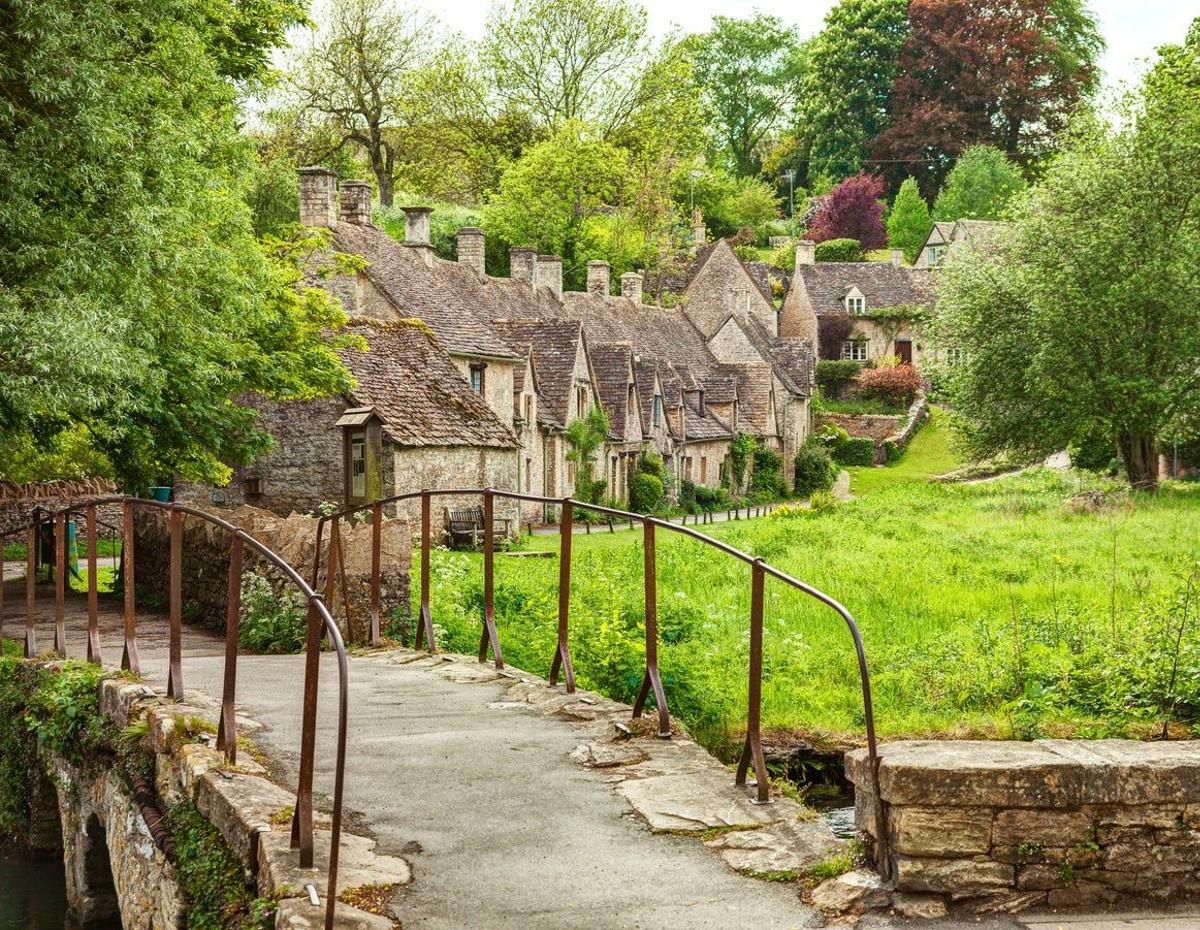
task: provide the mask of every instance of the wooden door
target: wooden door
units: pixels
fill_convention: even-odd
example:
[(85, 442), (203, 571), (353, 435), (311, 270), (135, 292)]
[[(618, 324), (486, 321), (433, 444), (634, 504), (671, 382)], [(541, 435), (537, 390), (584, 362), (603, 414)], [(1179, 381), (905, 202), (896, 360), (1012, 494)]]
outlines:
[(911, 340), (896, 340), (895, 345), (896, 355), (900, 358), (900, 364), (911, 365), (913, 360), (912, 352), (913, 348)]

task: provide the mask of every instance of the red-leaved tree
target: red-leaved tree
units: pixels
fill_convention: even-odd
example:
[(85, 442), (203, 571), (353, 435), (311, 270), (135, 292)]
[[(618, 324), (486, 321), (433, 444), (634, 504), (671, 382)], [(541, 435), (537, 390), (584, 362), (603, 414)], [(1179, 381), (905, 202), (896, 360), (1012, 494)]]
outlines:
[(883, 179), (863, 172), (847, 178), (837, 185), (824, 197), (808, 231), (809, 238), (818, 243), (831, 239), (846, 238), (858, 240), (864, 251), (886, 247), (887, 236), (882, 217), (883, 205), (881, 201), (884, 185)]
[(1047, 151), (1078, 101), (1093, 89), (1097, 80), (1096, 58), (1103, 46), (1094, 18), (1080, 0), (914, 0), (909, 5), (909, 30), (890, 95), (888, 127), (875, 140), (873, 156), (890, 162), (885, 171), (897, 185), (907, 173), (916, 176), (924, 195), (932, 198), (958, 154), (974, 143), (992, 144), (1023, 165)]

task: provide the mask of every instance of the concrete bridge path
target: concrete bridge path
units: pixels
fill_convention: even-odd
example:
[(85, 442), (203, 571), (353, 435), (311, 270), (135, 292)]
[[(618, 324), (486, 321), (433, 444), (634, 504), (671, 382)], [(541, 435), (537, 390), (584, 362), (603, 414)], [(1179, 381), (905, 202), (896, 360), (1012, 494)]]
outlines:
[[(536, 714), (511, 698), (505, 681), (480, 672), (475, 663), (460, 663), (452, 674), (402, 654), (380, 653), (351, 657), (351, 715), (346, 792), (347, 815), (354, 828), (377, 838), (379, 852), (405, 857), (414, 875), (398, 903), (404, 930), (568, 930), (620, 930), (751, 927), (761, 930), (822, 926), (821, 915), (801, 902), (797, 885), (758, 880), (737, 874), (696, 838), (652, 833), (600, 770), (585, 768), (568, 758), (581, 739), (570, 723)], [(303, 665), (295, 655), (240, 658), (238, 709), (264, 726), (253, 736), (289, 783), (296, 783)], [(1143, 915), (1100, 918), (1001, 917), (915, 922), (877, 916), (864, 920), (864, 928), (933, 926), (945, 930), (1008, 930), (1012, 928), (1107, 930), (1117, 927), (1200, 928), (1200, 916), (1171, 917)], [(220, 698), (223, 641), (189, 627), (184, 638), (184, 686)], [(322, 659), (316, 786), (318, 794), (332, 792), (335, 727), (336, 664), (329, 654)], [(152, 686), (166, 682), (166, 622), (149, 614), (139, 620), (143, 673)], [(116, 662), (121, 652), (119, 607), (102, 605), (102, 646), (106, 662)], [(67, 638), (72, 656), (84, 653), (85, 600), (71, 597)], [(19, 635), (20, 589), (15, 581), (8, 587), (6, 637)], [(52, 598), (40, 602), (40, 636), (44, 649), (52, 643)]]

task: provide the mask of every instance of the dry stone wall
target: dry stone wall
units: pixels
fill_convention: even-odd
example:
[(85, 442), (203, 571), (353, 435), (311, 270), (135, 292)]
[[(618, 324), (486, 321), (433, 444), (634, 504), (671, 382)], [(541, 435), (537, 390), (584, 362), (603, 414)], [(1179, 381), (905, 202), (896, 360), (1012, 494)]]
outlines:
[[(224, 628), (228, 598), (228, 567), (232, 537), (227, 531), (199, 518), (185, 518), (183, 535), (182, 582), (185, 619), (218, 629)], [(348, 643), (367, 643), (369, 636), (372, 527), (368, 522), (352, 527), (342, 526), (341, 551), (349, 597), (348, 609), (341, 597), (339, 575), (331, 610)], [(316, 544), (317, 518), (297, 513), (284, 518), (252, 507), (244, 506), (219, 512), (221, 517), (250, 534), (278, 554), (310, 582)], [(135, 522), (135, 574), (139, 600), (149, 597), (165, 604), (169, 594), (169, 512), (139, 510)], [(380, 600), (383, 626), (394, 612), (405, 621), (409, 616), (409, 584), (412, 547), (410, 526), (402, 520), (385, 520), (382, 530)], [(247, 546), (243, 572), (265, 576), (280, 599), (297, 597), (297, 590), (278, 569)], [(328, 556), (329, 528), (325, 529), (317, 591), (323, 594)]]
[[(1045, 906), (1056, 908), (1105, 904), (1128, 898), (1176, 901), (1200, 896), (1200, 744), (1193, 742), (1078, 741), (1048, 740), (1031, 742), (904, 741), (881, 748), (880, 789), (898, 893), (937, 894), (981, 910), (1017, 910)], [(876, 841), (876, 816), (865, 750), (847, 755), (847, 773), (857, 788), (857, 822), (859, 830)]]

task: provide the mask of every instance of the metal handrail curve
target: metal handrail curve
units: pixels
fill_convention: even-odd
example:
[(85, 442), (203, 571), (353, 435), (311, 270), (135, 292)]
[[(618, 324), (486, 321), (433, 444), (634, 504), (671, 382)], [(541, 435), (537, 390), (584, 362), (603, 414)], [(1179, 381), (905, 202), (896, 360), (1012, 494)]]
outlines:
[(659, 716), (659, 736), (671, 736), (669, 712), (657, 665), (657, 613), (655, 531), (658, 527), (693, 539), (751, 566), (751, 632), (747, 732), (734, 783), (744, 786), (749, 766), (755, 768), (758, 803), (769, 803), (769, 788), (760, 737), (764, 580), (768, 575), (835, 611), (844, 622), (853, 640), (861, 686), (869, 765), (875, 801), (877, 867), (884, 878), (890, 878), (891, 868), (884, 808), (879, 789), (879, 758), (869, 671), (861, 633), (851, 612), (835, 598), (750, 554), (695, 529), (663, 519), (565, 497), (557, 498), (486, 488), (423, 489), (390, 496), (323, 515), (318, 519), (312, 586), (317, 585), (324, 528), (328, 522), (332, 527), (326, 583), (326, 601), (330, 601), (337, 557), (335, 539), (341, 521), (369, 511), (373, 513), (371, 601), (371, 643), (379, 644), (381, 529), (384, 507), (409, 500), (421, 499), (421, 605), (414, 643), (420, 650), (423, 636), (431, 651), (436, 647), (431, 615), (430, 595), (431, 499), (440, 496), (483, 496), (484, 614), (478, 661), (485, 661), (490, 646), (497, 669), (504, 667), (494, 616), (493, 593), (494, 499), (499, 498), (561, 507), (558, 640), (551, 667), (550, 684), (556, 686), (559, 669), (563, 671), (568, 693), (575, 690), (568, 638), (569, 594), (573, 512), (581, 508), (642, 525), (644, 537), (646, 669), (632, 715), (639, 717), (652, 690)]
[[(168, 668), (168, 696), (182, 701), (181, 598), (182, 517), (196, 517), (225, 531), (232, 537), (223, 698), (217, 744), (232, 764), (236, 759), (236, 722), (234, 707), (242, 561), (246, 547), (276, 568), (303, 597), (308, 607), (300, 774), (292, 826), (291, 846), (298, 849), (301, 868), (313, 867), (314, 843), (312, 787), (315, 756), (315, 727), (320, 648), (322, 633), (336, 653), (338, 669), (338, 721), (325, 922), (325, 930), (333, 930), (335, 921), (349, 709), (349, 679), (348, 656), (341, 633), (324, 600), (290, 564), (251, 534), (218, 516), (184, 504), (124, 496), (109, 496), (77, 501), (60, 509), (38, 511), (29, 525), (0, 534), (0, 540), (25, 532), (27, 545), (25, 658), (37, 656), (35, 619), (37, 540), (40, 513), (54, 520), (56, 543), (56, 614), (55, 653), (66, 656), (63, 614), (66, 516), (80, 511), (86, 514), (88, 530), (88, 661), (100, 665), (96, 580), (96, 507), (122, 505), (124, 515), (125, 604), (125, 639), (122, 667), (137, 673), (139, 664), (136, 643), (135, 564), (133, 536), (133, 513), (136, 507), (154, 509), (170, 513), (170, 638)], [(3, 586), (0, 582), (0, 635), (3, 627)]]

